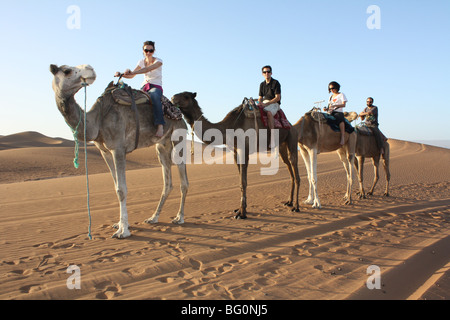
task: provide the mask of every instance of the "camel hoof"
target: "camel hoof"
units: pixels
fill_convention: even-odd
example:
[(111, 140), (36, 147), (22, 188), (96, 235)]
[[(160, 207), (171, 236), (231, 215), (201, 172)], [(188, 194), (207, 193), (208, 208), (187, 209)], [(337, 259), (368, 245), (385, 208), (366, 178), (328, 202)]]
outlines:
[(176, 217), (178, 218), (176, 218), (173, 220), (172, 221), (173, 224), (179, 225), (184, 224), (184, 219), (182, 218)]
[(384, 193), (385, 198), (386, 197), (390, 197), (389, 193)]
[(157, 218), (151, 217), (153, 218), (146, 219), (144, 222), (148, 224), (157, 224), (158, 222), (158, 218)]
[(298, 207), (296, 208), (291, 209), (291, 212), (300, 212), (300, 210)]
[(112, 238), (123, 239), (124, 239), (131, 236), (131, 234), (128, 230), (126, 231), (119, 232), (121, 231), (119, 231), (113, 234), (112, 237)]
[(291, 201), (287, 201), (289, 202), (284, 203), (284, 206), (292, 207), (293, 206), (293, 202)]
[(247, 219), (246, 212), (246, 211), (243, 212), (240, 208), (235, 210), (234, 209), (234, 213), (236, 213), (235, 217), (233, 217), (237, 220), (238, 219)]
[(313, 200), (310, 200), (308, 199), (304, 201), (304, 204), (311, 205), (314, 203)]
[(373, 192), (371, 191), (367, 193), (367, 195), (372, 196), (373, 194)]

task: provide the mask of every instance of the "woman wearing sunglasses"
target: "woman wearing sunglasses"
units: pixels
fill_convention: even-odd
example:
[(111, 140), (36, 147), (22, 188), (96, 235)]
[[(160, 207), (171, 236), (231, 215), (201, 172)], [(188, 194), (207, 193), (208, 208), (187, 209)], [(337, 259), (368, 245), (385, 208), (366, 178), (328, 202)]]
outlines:
[(154, 119), (154, 123), (157, 127), (156, 137), (163, 137), (163, 125), (165, 124), (161, 100), (163, 92), (162, 83), (162, 70), (163, 60), (153, 56), (155, 51), (155, 43), (152, 41), (146, 41), (143, 45), (143, 52), (144, 58), (139, 61), (134, 71), (127, 69), (124, 73), (123, 77), (129, 79), (133, 78), (139, 74), (144, 74), (144, 80), (142, 90), (148, 92), (152, 100)]
[(345, 120), (343, 108), (345, 108), (346, 104), (348, 100), (344, 94), (340, 92), (340, 84), (334, 81), (329, 83), (328, 88), (329, 93), (333, 93), (332, 94), (329, 99), (328, 107), (324, 108), (324, 112), (325, 110), (335, 118), (340, 130), (341, 135), (341, 139), (340, 144), (343, 146), (345, 143)]

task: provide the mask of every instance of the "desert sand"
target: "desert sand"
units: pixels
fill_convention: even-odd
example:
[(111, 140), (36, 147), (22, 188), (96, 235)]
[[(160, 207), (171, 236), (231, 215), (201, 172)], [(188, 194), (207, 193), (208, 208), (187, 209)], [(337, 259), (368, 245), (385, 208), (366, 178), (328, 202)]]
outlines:
[[(336, 153), (323, 153), (318, 156), (318, 185), (323, 209), (314, 209), (302, 203), (300, 213), (292, 212), (282, 204), (287, 200), (290, 181), (288, 172), (283, 163), (275, 176), (260, 175), (260, 165), (250, 165), (248, 176), (248, 220), (233, 220), (233, 210), (239, 206), (240, 194), (238, 172), (233, 164), (188, 164), (190, 188), (186, 201), (184, 226), (170, 224), (179, 207), (179, 180), (177, 170), (173, 168), (174, 188), (161, 214), (160, 224), (150, 225), (143, 222), (155, 211), (162, 188), (162, 175), (154, 148), (135, 151), (128, 156), (127, 170), (129, 223), (132, 237), (122, 240), (112, 239), (113, 225), (119, 218), (119, 207), (112, 180), (107, 168), (96, 149), (88, 146), (88, 159), (92, 240), (88, 238), (88, 215), (84, 152), (80, 151), (80, 169), (73, 168), (74, 142), (46, 137), (34, 132), (0, 137), (0, 244), (0, 300), (53, 299), (260, 300), (431, 299), (450, 299), (450, 150), (391, 139), (391, 182), (390, 197), (382, 197), (385, 182), (383, 168), (375, 194), (364, 199), (356, 197), (357, 183), (355, 178), (353, 205), (343, 206), (346, 179), (343, 167)], [(68, 289), (67, 281), (74, 273), (67, 273), (69, 266), (76, 266), (79, 271), (80, 289)], [(305, 166), (299, 156), (301, 180), (300, 199), (305, 201), (308, 191)], [(371, 266), (379, 267), (380, 288), (368, 290), (366, 281), (377, 284), (366, 271)], [(367, 159), (365, 169), (366, 191), (373, 181), (372, 163)]]

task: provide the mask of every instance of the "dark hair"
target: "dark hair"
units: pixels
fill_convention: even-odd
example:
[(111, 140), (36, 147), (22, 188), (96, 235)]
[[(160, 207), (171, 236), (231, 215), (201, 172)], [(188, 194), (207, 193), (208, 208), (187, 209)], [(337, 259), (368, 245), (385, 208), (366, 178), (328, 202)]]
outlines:
[(340, 84), (334, 81), (333, 81), (329, 83), (328, 88), (328, 92), (331, 93), (330, 86), (332, 85), (337, 91), (338, 93), (340, 90)]
[(371, 97), (369, 97), (365, 100), (370, 99), (372, 100), (372, 104), (374, 101), (375, 100)]
[(269, 65), (265, 66), (262, 68), (262, 72), (265, 68), (269, 68), (271, 73), (272, 71), (272, 67)]
[(145, 41), (143, 44), (143, 48), (148, 45), (149, 45), (153, 46), (154, 49), (156, 49), (155, 46), (155, 42), (151, 41)]

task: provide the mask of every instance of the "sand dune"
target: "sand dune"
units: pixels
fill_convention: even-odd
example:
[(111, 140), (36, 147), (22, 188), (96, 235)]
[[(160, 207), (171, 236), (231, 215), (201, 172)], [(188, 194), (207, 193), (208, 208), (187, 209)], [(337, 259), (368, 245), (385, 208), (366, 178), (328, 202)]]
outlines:
[[(87, 238), (88, 226), (86, 183), (84, 172), (84, 154), (80, 155), (80, 170), (73, 169), (73, 142), (48, 138), (36, 133), (0, 137), (1, 211), (0, 299), (131, 299), (232, 300), (369, 299), (449, 299), (450, 287), (450, 150), (391, 139), (391, 198), (382, 197), (385, 180), (382, 172), (375, 194), (365, 199), (355, 197), (352, 205), (344, 207), (342, 199), (345, 192), (345, 173), (336, 153), (325, 153), (318, 156), (318, 184), (323, 208), (318, 210), (302, 203), (300, 213), (294, 213), (282, 205), (288, 198), (289, 173), (282, 163), (276, 176), (260, 176), (260, 165), (249, 166), (248, 206), (249, 220), (233, 220), (232, 210), (238, 207), (240, 195), (238, 174), (234, 165), (188, 164), (190, 187), (185, 207), (186, 223), (181, 226), (170, 224), (179, 207), (179, 178), (174, 167), (174, 189), (163, 210), (159, 224), (149, 225), (142, 222), (154, 213), (162, 188), (161, 170), (153, 148), (133, 152), (128, 158), (128, 206), (131, 237), (124, 240), (110, 239), (114, 232), (111, 227), (119, 218), (119, 210), (112, 180), (103, 161), (95, 149), (89, 147), (88, 158), (93, 241)], [(81, 289), (68, 290), (67, 280), (71, 275), (66, 270), (74, 264), (81, 272)], [(380, 270), (380, 289), (369, 290), (366, 285), (370, 275), (366, 273), (369, 266), (378, 266)], [(300, 196), (303, 201), (307, 195), (306, 170), (300, 160), (301, 185)], [(373, 174), (368, 160), (365, 172), (366, 189), (371, 183)]]

